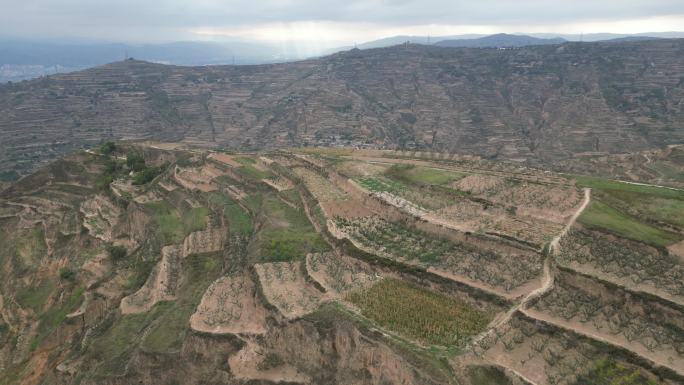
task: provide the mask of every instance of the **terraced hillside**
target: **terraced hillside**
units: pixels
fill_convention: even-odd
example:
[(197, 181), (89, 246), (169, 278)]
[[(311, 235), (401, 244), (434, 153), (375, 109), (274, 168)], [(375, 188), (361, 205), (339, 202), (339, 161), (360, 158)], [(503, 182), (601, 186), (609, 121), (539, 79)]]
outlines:
[(0, 179), (12, 179), (73, 150), (97, 145), (111, 139), (148, 139), (183, 142), (211, 147), (258, 149), (307, 145), (354, 145), (378, 148), (402, 148), (465, 153), (500, 159), (527, 159), (536, 164), (580, 154), (626, 153), (680, 143), (684, 138), (682, 100), (684, 93), (684, 40), (661, 40), (601, 43), (569, 43), (507, 50), (455, 48), (413, 45), (367, 50), (353, 50), (314, 60), (263, 66), (174, 67), (131, 60), (69, 74), (56, 75), (32, 81), (0, 86)]
[(684, 192), (653, 186), (635, 185), (591, 177), (567, 176), (504, 162), (485, 161), (471, 156), (436, 157), (426, 153), (325, 148), (251, 153), (216, 151), (186, 145), (149, 142), (108, 142), (100, 147), (71, 154), (10, 185), (0, 195), (0, 384), (272, 384), (434, 384), (493, 385), (684, 384), (684, 297), (683, 210)]

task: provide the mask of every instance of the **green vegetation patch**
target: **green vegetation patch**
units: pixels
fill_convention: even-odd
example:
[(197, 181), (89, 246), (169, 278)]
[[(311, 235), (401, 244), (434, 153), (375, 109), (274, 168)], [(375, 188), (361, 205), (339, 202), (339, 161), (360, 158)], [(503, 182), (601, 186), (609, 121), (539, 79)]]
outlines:
[(207, 225), (208, 217), (210, 210), (204, 207), (191, 208), (180, 213), (166, 201), (146, 203), (145, 206), (151, 212), (154, 224), (150, 228), (154, 229), (160, 241), (165, 245), (182, 242), (185, 236), (191, 232), (198, 231), (205, 229)]
[(679, 227), (684, 227), (684, 191), (658, 187), (637, 185), (591, 177), (575, 177), (579, 186), (592, 188), (592, 197), (616, 209), (632, 216), (643, 222), (652, 223), (665, 223)]
[(270, 194), (265, 197), (262, 207), (262, 211), (266, 217), (264, 225), (258, 236), (258, 241), (260, 260), (264, 262), (287, 261), (301, 259), (309, 252), (321, 252), (329, 250), (329, 246), (315, 230), (313, 226), (309, 221), (302, 208), (293, 208), (283, 202), (274, 195)]
[(347, 298), (361, 309), (361, 313), (366, 317), (376, 322), (383, 327), (427, 344), (445, 346), (461, 345), (470, 337), (484, 330), (489, 322), (491, 317), (468, 304), (418, 287), (397, 279), (384, 279), (367, 289), (351, 293)]
[(399, 182), (391, 180), (391, 179), (375, 177), (363, 177), (355, 179), (355, 181), (364, 188), (372, 192), (384, 192), (399, 193), (407, 188), (405, 185)]
[(581, 215), (579, 219), (581, 223), (589, 228), (602, 229), (620, 236), (654, 245), (663, 247), (676, 242), (681, 238), (677, 235), (644, 223), (633, 217), (615, 209), (602, 202), (594, 200), (590, 204)]
[(140, 342), (140, 337), (148, 327), (152, 321), (158, 318), (160, 314), (172, 307), (172, 302), (162, 302), (155, 305), (149, 312), (137, 314), (129, 314), (118, 317), (111, 316), (93, 330), (90, 344), (87, 348), (90, 356), (101, 363), (96, 370), (96, 374), (104, 376), (123, 375), (127, 362), (132, 358), (132, 353), (137, 347)]
[(638, 368), (628, 367), (608, 358), (604, 358), (596, 361), (593, 368), (589, 369), (589, 371), (579, 376), (573, 385), (583, 385), (587, 384), (596, 385), (655, 385), (659, 383), (650, 378)]
[(502, 369), (492, 366), (470, 366), (467, 370), (467, 374), (471, 385), (510, 385), (512, 382)]
[(62, 304), (54, 305), (43, 313), (40, 317), (40, 323), (38, 329), (37, 334), (31, 344), (31, 348), (34, 349), (39, 346), (44, 339), (67, 318), (67, 314), (76, 310), (80, 306), (83, 301), (83, 295), (85, 291), (85, 287), (76, 287), (66, 298)]
[(224, 218), (229, 226), (230, 234), (233, 236), (249, 236), (253, 231), (252, 220), (250, 214), (240, 206), (240, 205), (227, 195), (219, 193), (211, 193), (209, 196), (209, 201), (213, 208), (216, 206), (222, 210)]
[(268, 170), (260, 170), (255, 166), (256, 160), (250, 157), (236, 157), (235, 160), (243, 166), (236, 169), (241, 175), (250, 179), (259, 180), (272, 177), (273, 173)]
[(179, 350), (188, 331), (190, 318), (201, 300), (202, 296), (211, 283), (221, 275), (222, 269), (220, 256), (214, 255), (191, 255), (183, 261), (183, 270), (187, 276), (185, 283), (178, 291), (178, 296), (175, 301), (166, 305), (149, 333), (143, 342), (142, 346), (145, 350), (157, 352), (170, 352)]
[(36, 314), (40, 314), (50, 295), (55, 288), (55, 284), (54, 280), (43, 280), (38, 286), (25, 287), (16, 293), (16, 299), (22, 307), (27, 307), (32, 309)]
[(465, 174), (447, 170), (435, 168), (417, 166), (409, 164), (395, 164), (387, 170), (385, 174), (388, 176), (408, 183), (426, 185), (442, 185), (459, 179), (465, 176)]

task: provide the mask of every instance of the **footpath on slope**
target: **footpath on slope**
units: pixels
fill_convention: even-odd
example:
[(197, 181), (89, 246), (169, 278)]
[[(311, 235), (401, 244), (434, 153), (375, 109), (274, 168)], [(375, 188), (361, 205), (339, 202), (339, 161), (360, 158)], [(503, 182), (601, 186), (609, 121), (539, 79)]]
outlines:
[[(542, 285), (526, 294), (521, 301), (506, 312), (493, 320), (486, 331), (473, 338), (470, 344), (472, 346), (477, 344), (496, 330), (496, 329), (510, 321), (514, 314), (519, 311), (527, 315), (524, 309), (530, 301), (543, 295), (549, 291), (553, 286), (554, 278), (552, 267), (553, 255), (557, 253), (560, 239), (566, 234), (586, 208), (590, 202), (591, 194), (589, 188), (584, 188), (584, 200), (578, 209), (573, 215), (559, 234), (551, 241), (550, 245), (549, 254), (544, 261)], [(521, 373), (512, 368), (502, 365), (504, 367), (514, 373), (521, 378), (533, 385), (538, 385)]]

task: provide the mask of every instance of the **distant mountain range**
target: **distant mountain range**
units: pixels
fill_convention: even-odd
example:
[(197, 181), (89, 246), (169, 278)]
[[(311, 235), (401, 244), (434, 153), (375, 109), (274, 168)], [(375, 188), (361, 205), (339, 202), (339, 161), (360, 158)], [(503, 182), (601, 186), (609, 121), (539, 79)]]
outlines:
[(455, 39), (438, 41), (435, 45), (445, 47), (469, 47), (473, 48), (496, 47), (520, 47), (534, 45), (561, 44), (567, 41), (561, 38), (540, 38), (524, 35), (498, 34), (472, 39)]
[(0, 40), (0, 82), (18, 81), (56, 73), (69, 72), (122, 60), (126, 58), (134, 58), (157, 63), (180, 65), (245, 64), (261, 64), (296, 60), (305, 58), (289, 50), (274, 46), (252, 42), (181, 42), (137, 45), (116, 43), (44, 42), (17, 40)]
[(178, 65), (245, 64), (262, 64), (300, 60), (315, 56), (322, 56), (355, 48), (363, 49), (380, 48), (407, 43), (453, 47), (519, 47), (532, 45), (561, 44), (566, 41), (632, 41), (659, 38), (684, 38), (684, 32), (661, 32), (629, 35), (607, 33), (579, 35), (529, 34), (498, 34), (489, 36), (476, 34), (444, 36), (414, 36), (406, 35), (394, 36), (350, 46), (346, 46), (328, 49), (300, 51), (296, 41), (283, 45), (268, 44), (251, 41), (205, 42), (179, 42), (160, 44), (145, 44), (139, 45), (118, 43), (39, 41), (0, 39), (0, 83), (11, 81), (19, 81), (57, 73), (71, 72), (132, 57), (151, 62)]

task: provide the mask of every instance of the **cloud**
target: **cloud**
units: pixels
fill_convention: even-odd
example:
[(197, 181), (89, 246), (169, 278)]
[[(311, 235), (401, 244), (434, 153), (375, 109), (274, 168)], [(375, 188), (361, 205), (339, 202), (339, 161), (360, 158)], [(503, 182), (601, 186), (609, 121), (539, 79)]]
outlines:
[(0, 35), (42, 38), (49, 37), (67, 37), (90, 38), (124, 41), (168, 41), (190, 39), (238, 38), (283, 41), (347, 42), (364, 41), (395, 34), (422, 34), (443, 35), (465, 33), (524, 32), (645, 32), (680, 29), (684, 18), (684, 2), (680, 0), (579, 0), (560, 2), (541, 0), (358, 0), (337, 1), (317, 0), (164, 0), (0, 0)]

